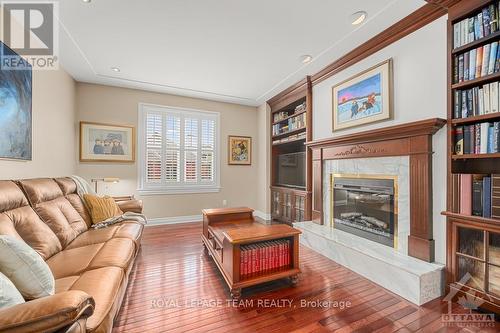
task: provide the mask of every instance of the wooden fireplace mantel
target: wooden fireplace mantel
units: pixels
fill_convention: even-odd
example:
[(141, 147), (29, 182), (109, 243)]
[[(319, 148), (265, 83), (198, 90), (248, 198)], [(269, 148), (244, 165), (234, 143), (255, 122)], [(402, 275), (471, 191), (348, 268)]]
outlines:
[(408, 240), (408, 255), (429, 262), (434, 261), (434, 256), (432, 190), (432, 135), (446, 124), (446, 120), (438, 118), (424, 120), (331, 138), (307, 142), (307, 147), (311, 149), (313, 158), (312, 169), (313, 186), (312, 191), (312, 218), (315, 223), (323, 224), (323, 161), (327, 160), (397, 156), (409, 156), (410, 170), (410, 233)]

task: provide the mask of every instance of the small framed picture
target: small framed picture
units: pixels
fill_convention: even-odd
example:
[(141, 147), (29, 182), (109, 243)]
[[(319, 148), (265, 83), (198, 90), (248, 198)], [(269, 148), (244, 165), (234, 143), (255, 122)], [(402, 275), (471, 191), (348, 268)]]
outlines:
[(251, 165), (252, 149), (252, 138), (243, 136), (229, 136), (228, 141), (228, 150), (229, 148), (228, 157), (228, 165)]
[(333, 131), (341, 130), (384, 120), (391, 119), (392, 115), (392, 59), (388, 59), (382, 63), (366, 70), (333, 87), (333, 106), (332, 115)]
[(80, 161), (85, 162), (135, 162), (135, 130), (133, 126), (126, 126), (86, 122), (80, 122)]

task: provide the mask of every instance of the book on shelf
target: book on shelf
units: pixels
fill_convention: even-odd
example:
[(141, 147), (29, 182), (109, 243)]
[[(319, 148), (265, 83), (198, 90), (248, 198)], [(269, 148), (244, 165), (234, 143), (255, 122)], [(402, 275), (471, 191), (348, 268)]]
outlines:
[(492, 175), (491, 176), (491, 184), (492, 188), (491, 195), (491, 218), (493, 218), (500, 219), (500, 175), (496, 174)]
[(487, 114), (500, 112), (500, 82), (497, 81), (469, 89), (461, 90), (454, 90), (454, 108), (453, 117), (456, 119), (465, 118)]
[(491, 123), (489, 122), (485, 122), (469, 125), (461, 126), (457, 126), (454, 131), (454, 152), (456, 155), (471, 154), (489, 154), (500, 153), (500, 121)]
[(477, 15), (463, 19), (453, 25), (453, 47), (456, 48), (463, 46), (474, 41), (488, 36), (499, 31), (499, 9), (500, 3), (497, 1), (483, 8)]
[(275, 240), (243, 245), (241, 246), (240, 265), (240, 275), (244, 278), (261, 275), (272, 271), (281, 269), (290, 265), (290, 239), (281, 239), (279, 240)]
[(499, 42), (496, 41), (456, 55), (455, 54), (453, 64), (453, 83), (459, 83), (479, 78), (496, 73), (500, 70), (500, 51), (498, 46)]
[(452, 208), (454, 212), (469, 216), (475, 216), (500, 219), (500, 174), (452, 174), (452, 189), (453, 193), (452, 200)]

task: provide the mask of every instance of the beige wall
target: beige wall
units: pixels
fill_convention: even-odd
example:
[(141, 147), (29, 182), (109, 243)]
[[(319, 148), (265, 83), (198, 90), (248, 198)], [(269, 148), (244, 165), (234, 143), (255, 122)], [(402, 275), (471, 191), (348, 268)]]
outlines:
[(257, 157), (258, 165), (258, 188), (257, 209), (266, 214), (270, 214), (270, 140), (270, 109), (269, 104), (265, 103), (257, 108), (258, 117), (258, 159)]
[[(100, 184), (100, 194), (134, 194), (144, 200), (145, 208), (145, 214), (150, 218), (158, 218), (199, 215), (203, 208), (222, 207), (222, 200), (227, 200), (227, 206), (242, 206), (257, 207), (258, 187), (259, 141), (258, 134), (258, 114), (256, 108), (192, 98), (130, 89), (82, 83), (76, 83), (76, 113), (77, 121), (89, 121), (116, 124), (130, 124), (137, 127), (138, 117), (138, 103), (149, 103), (168, 106), (181, 107), (220, 112), (221, 118), (221, 182), (222, 190), (218, 193), (174, 195), (160, 195), (140, 196), (136, 193), (137, 185), (137, 163), (77, 163), (77, 174), (87, 179), (107, 177), (118, 177), (122, 180), (117, 184)], [(227, 138), (229, 134), (253, 137), (253, 148), (254, 152), (252, 166), (227, 166)]]
[(69, 175), (73, 174), (76, 168), (75, 151), (75, 100), (75, 81), (63, 69), (56, 71), (33, 71), (33, 97), (32, 101), (33, 127), (33, 152), (32, 161), (16, 161), (0, 160), (0, 179), (12, 179), (42, 177), (51, 177)]

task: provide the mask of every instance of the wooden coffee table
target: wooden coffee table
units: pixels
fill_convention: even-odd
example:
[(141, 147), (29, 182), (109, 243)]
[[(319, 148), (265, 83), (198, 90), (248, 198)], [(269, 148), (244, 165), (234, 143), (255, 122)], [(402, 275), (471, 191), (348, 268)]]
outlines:
[(299, 265), (299, 237), (300, 231), (287, 225), (266, 225), (255, 221), (252, 208), (235, 208), (209, 209), (203, 210), (203, 228), (202, 241), (206, 251), (211, 255), (229, 287), (233, 298), (238, 299), (241, 295), (241, 289), (277, 279), (290, 278), (292, 284), (297, 284), (297, 277), (300, 272)]

